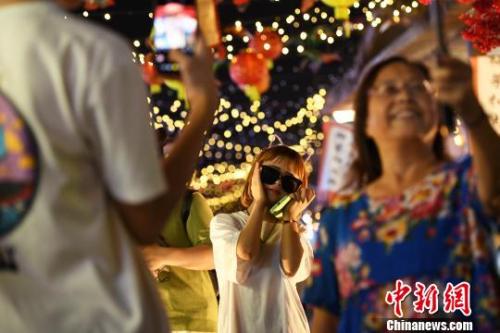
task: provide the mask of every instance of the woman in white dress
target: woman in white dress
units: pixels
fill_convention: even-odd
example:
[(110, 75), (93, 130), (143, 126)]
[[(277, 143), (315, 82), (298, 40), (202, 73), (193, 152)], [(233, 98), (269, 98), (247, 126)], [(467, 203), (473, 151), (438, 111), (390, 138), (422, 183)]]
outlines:
[[(296, 289), (296, 283), (304, 280), (309, 276), (313, 257), (312, 249), (299, 223), (303, 211), (314, 198), (314, 191), (308, 187), (307, 174), (304, 160), (297, 152), (285, 145), (276, 145), (263, 150), (255, 159), (246, 182), (241, 201), (246, 210), (230, 214), (219, 214), (212, 219), (210, 235), (213, 246), (215, 266), (219, 283), (220, 297), (218, 332), (222, 333), (269, 332), (275, 333), (284, 332), (309, 332), (307, 319)], [(286, 205), (279, 219), (269, 213), (270, 208), (282, 198), (288, 195), (293, 199)]]

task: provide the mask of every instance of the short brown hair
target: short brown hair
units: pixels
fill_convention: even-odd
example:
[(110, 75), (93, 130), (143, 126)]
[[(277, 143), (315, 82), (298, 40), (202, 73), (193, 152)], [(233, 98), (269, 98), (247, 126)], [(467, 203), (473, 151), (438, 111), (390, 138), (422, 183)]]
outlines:
[(308, 176), (306, 168), (306, 163), (300, 154), (286, 145), (276, 145), (265, 149), (255, 158), (253, 162), (245, 184), (241, 199), (240, 200), (243, 207), (248, 208), (251, 204), (253, 200), (251, 192), (251, 181), (257, 162), (263, 162), (273, 160), (283, 160), (287, 162), (297, 174), (300, 179), (301, 179), (302, 183), (301, 187), (308, 187)]

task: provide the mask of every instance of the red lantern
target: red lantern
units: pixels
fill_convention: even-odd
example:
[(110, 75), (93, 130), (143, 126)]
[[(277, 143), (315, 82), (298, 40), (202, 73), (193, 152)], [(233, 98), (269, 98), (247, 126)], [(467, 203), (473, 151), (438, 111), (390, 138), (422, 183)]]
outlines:
[(240, 86), (247, 85), (255, 85), (259, 83), (264, 75), (269, 75), (268, 70), (267, 63), (262, 54), (259, 54), (251, 50), (247, 50), (242, 52), (241, 52), (233, 58), (229, 68), (229, 73), (232, 80)]
[(255, 86), (258, 92), (261, 94), (265, 92), (269, 89), (271, 81), (271, 77), (268, 71), (267, 74), (261, 77), (261, 80)]
[(250, 0), (233, 0), (233, 3), (234, 5), (239, 7), (240, 6), (245, 6), (249, 4)]
[(253, 37), (248, 47), (255, 49), (257, 53), (263, 54), (265, 58), (271, 59), (275, 59), (281, 55), (283, 44), (280, 37), (278, 33), (270, 29), (265, 29), (261, 32), (257, 32)]

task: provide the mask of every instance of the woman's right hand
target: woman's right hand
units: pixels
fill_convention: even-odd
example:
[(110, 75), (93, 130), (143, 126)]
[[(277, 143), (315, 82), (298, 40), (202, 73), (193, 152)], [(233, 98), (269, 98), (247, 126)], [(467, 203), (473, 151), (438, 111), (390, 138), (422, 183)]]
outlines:
[(204, 110), (204, 108), (196, 108), (197, 105), (207, 106), (211, 113), (215, 112), (219, 102), (217, 87), (213, 69), (213, 57), (211, 52), (206, 44), (202, 34), (197, 32), (193, 48), (193, 55), (188, 55), (180, 50), (173, 50), (169, 51), (169, 59), (179, 64), (181, 71), (182, 82), (186, 89), (186, 93), (193, 113), (199, 109)]
[(254, 168), (254, 169), (251, 181), (251, 193), (253, 200), (256, 204), (267, 204), (267, 197), (263, 186), (260, 178), (261, 166), (260, 162), (257, 162)]
[(302, 213), (310, 204), (314, 200), (315, 196), (315, 191), (311, 188), (302, 188), (295, 192), (292, 196), (293, 200), (288, 204), (285, 210), (284, 220), (291, 220), (296, 221), (300, 220)]

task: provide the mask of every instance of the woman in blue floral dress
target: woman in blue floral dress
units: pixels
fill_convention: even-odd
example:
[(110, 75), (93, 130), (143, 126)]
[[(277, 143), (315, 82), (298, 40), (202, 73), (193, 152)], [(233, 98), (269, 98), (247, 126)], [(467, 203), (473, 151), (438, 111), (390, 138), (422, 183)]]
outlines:
[[(493, 252), (489, 243), (500, 214), (500, 139), (492, 129), (472, 90), (470, 67), (453, 59), (445, 59), (431, 76), (425, 67), (395, 56), (378, 64), (368, 71), (359, 87), (355, 100), (356, 118), (354, 128), (357, 158), (352, 168), (352, 190), (334, 196), (323, 213), (318, 234), (311, 284), (306, 291), (304, 301), (313, 307), (312, 332), (384, 332), (391, 328), (388, 319), (410, 320), (418, 318), (447, 319), (472, 322), (474, 332), (499, 332), (499, 280), (495, 270)], [(445, 153), (437, 102), (452, 106), (468, 129), (473, 155), (452, 162)]]

